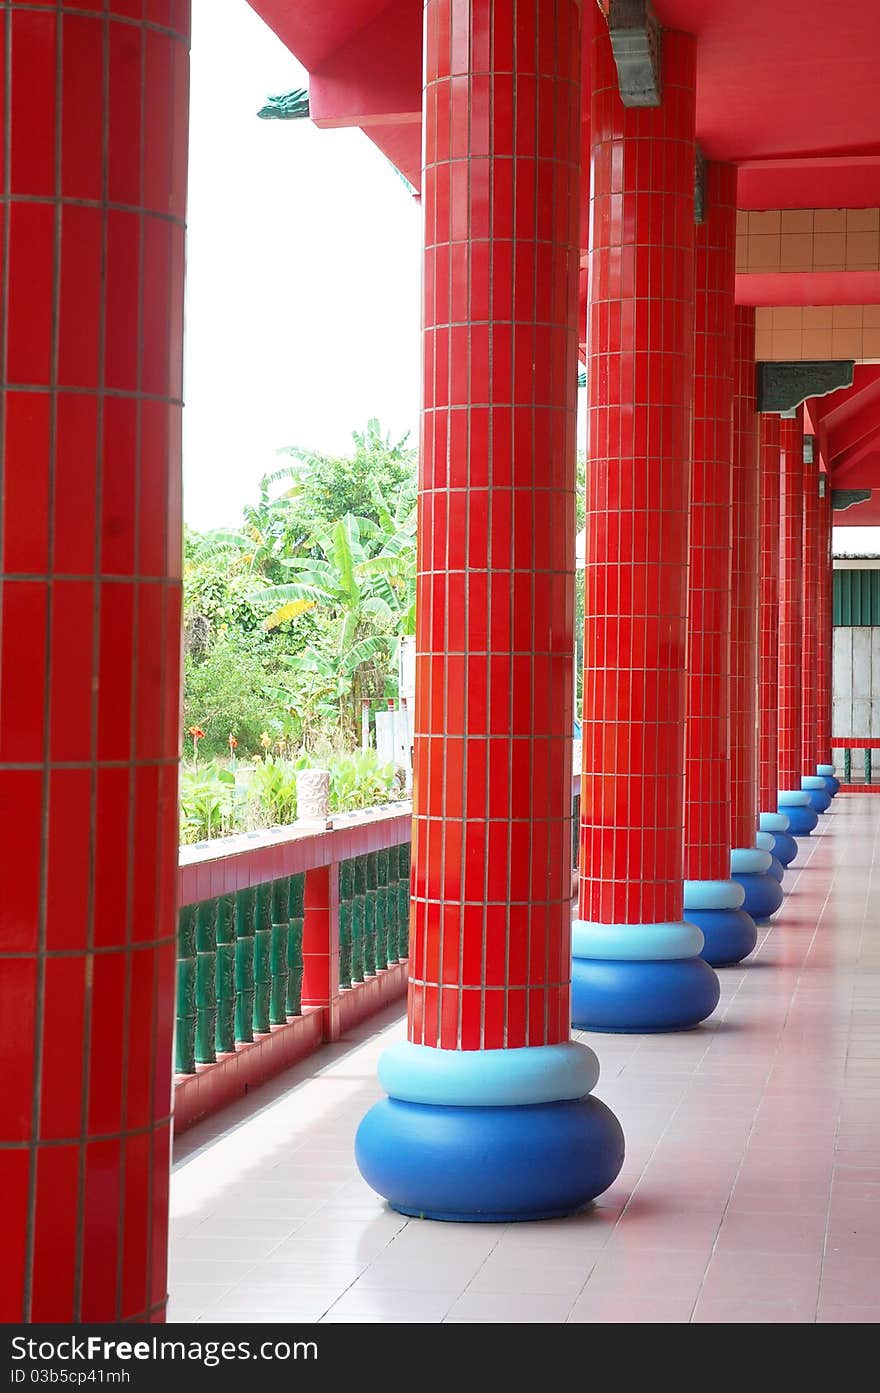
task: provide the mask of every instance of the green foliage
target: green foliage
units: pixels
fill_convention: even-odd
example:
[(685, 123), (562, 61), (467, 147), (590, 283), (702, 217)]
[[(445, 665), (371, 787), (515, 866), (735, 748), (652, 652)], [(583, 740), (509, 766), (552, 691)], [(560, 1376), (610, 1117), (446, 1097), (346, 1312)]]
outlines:
[(184, 731), (196, 725), (206, 732), (198, 753), (206, 757), (226, 755), (230, 733), (239, 741), (239, 757), (260, 751), (260, 735), (275, 719), (277, 708), (268, 691), (267, 657), (260, 649), (265, 642), (259, 633), (254, 633), (255, 643), (244, 641), (241, 636), (223, 633), (200, 658), (192, 654), (186, 655), (184, 675)]
[(277, 826), (295, 822), (297, 807), (296, 782), (296, 770), (303, 766), (302, 762), (286, 760), (266, 754), (262, 761), (257, 763), (250, 775), (248, 798), (256, 814), (256, 822), (265, 819), (265, 825)]
[(289, 498), (296, 506), (297, 515), (308, 522), (308, 531), (316, 531), (322, 525), (332, 524), (349, 513), (378, 522), (380, 518), (376, 498), (377, 486), (383, 499), (394, 499), (409, 511), (414, 506), (416, 494), (416, 451), (407, 445), (408, 435), (394, 443), (388, 434), (383, 435), (378, 420), (370, 419), (365, 432), (353, 434), (355, 449), (352, 457), (334, 457), (292, 446), (279, 451), (295, 462), (269, 477), (271, 481), (288, 481), (290, 485)]
[(233, 829), (236, 819), (236, 778), (231, 771), (221, 768), (211, 761), (183, 769), (181, 773), (180, 802), (181, 841), (194, 842), (219, 836)]
[(375, 750), (371, 749), (334, 757), (328, 761), (330, 776), (330, 806), (332, 811), (349, 811), (369, 807), (389, 800), (396, 781), (396, 769), (393, 763), (380, 764)]

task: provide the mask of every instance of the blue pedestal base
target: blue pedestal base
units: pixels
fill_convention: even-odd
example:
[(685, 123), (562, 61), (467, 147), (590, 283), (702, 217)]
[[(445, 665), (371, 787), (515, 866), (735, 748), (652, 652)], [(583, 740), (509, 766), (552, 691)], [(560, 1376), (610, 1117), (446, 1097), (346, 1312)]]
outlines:
[(825, 789), (809, 789), (809, 794), (810, 804), (814, 811), (820, 814), (826, 811), (831, 803), (831, 794)]
[(785, 868), (783, 864), (774, 851), (771, 854), (771, 865), (767, 873), (775, 878), (781, 884), (784, 878)]
[(774, 833), (774, 843), (772, 855), (780, 861), (784, 869), (790, 864), (797, 854), (797, 843), (794, 837), (787, 832)]
[(575, 957), (572, 962), (572, 1022), (577, 1029), (617, 1033), (649, 1033), (690, 1029), (710, 1015), (719, 1000), (720, 986), (713, 970), (701, 957), (654, 961), (591, 959)]
[(767, 871), (763, 873), (733, 873), (732, 879), (743, 887), (745, 894), (744, 909), (756, 921), (767, 919), (781, 907), (783, 900), (783, 893), (779, 881)]
[(786, 805), (783, 810), (789, 818), (791, 835), (796, 838), (809, 836), (818, 823), (818, 812), (808, 803), (804, 805)]
[(739, 962), (754, 950), (757, 940), (757, 933), (755, 923), (746, 911), (740, 908), (712, 909), (689, 909), (685, 911), (688, 922), (694, 923), (702, 930), (705, 942), (701, 957), (713, 967), (731, 965)]
[(624, 1137), (618, 1120), (601, 1101), (589, 1095), (579, 1099), (517, 1107), (436, 1106), (383, 1098), (362, 1120), (355, 1141), (356, 1162), (365, 1180), (399, 1212), (413, 1216), (447, 1221), (506, 1222), (565, 1216), (577, 1211), (613, 1184), (624, 1160)]
[(835, 776), (823, 776), (826, 789), (832, 799), (836, 796), (840, 789), (840, 783)]

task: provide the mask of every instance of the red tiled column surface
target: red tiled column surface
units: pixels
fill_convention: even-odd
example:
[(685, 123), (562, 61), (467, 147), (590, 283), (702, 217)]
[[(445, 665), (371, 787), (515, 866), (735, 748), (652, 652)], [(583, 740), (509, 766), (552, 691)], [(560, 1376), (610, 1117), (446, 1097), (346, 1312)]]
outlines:
[(730, 733), (731, 745), (731, 844), (733, 848), (753, 848), (758, 824), (758, 723), (757, 716), (759, 523), (758, 422), (756, 402), (754, 339), (755, 310), (737, 305), (735, 316), (735, 384), (733, 426), (733, 494), (732, 517), (733, 546), (731, 624)]
[(505, 1222), (571, 1214), (611, 1184), (623, 1163), (623, 1137), (617, 1120), (591, 1092), (599, 1072), (593, 1051), (571, 1039), (570, 810), (575, 513), (575, 428), (580, 167), (581, 6), (573, 0), (427, 0), (424, 111), (424, 400), (420, 467), (412, 914), (408, 1039), (389, 1046), (378, 1065), (385, 1094), (360, 1121), (354, 1149), (361, 1174), (396, 1210), (429, 1219)]
[(820, 600), (819, 593), (819, 479), (817, 442), (813, 440), (813, 462), (804, 462), (803, 557), (803, 598), (801, 664), (802, 703), (801, 774), (816, 777), (817, 716), (818, 707), (817, 678)]
[(785, 790), (800, 790), (803, 763), (801, 755), (802, 721), (801, 657), (803, 594), (803, 516), (804, 496), (803, 431), (798, 418), (780, 418), (781, 489), (780, 494), (780, 600), (779, 623), (779, 723), (778, 728), (779, 788)]
[(696, 276), (693, 451), (690, 523), (685, 833), (685, 878), (694, 881), (728, 880), (730, 869), (729, 663), (731, 576), (731, 450), (733, 383), (735, 238), (736, 234), (736, 167), (712, 162), (706, 168), (706, 220), (696, 229)]
[(693, 216), (695, 42), (690, 36), (669, 31), (663, 35), (663, 104), (658, 108), (625, 108), (619, 99), (616, 68), (607, 34), (600, 32), (594, 44), (592, 127), (593, 149), (590, 276), (588, 307), (589, 387), (586, 523), (583, 754), (580, 844), (580, 919), (592, 922), (640, 924), (682, 918), (688, 544), (693, 356), (694, 225)]
[(591, 216), (587, 338), (589, 366), (585, 576), (583, 763), (581, 794), (579, 917), (573, 933), (573, 1022), (581, 1028), (622, 1030), (684, 1028), (708, 1016), (717, 1001), (718, 980), (699, 956), (704, 941), (700, 930), (684, 923), (684, 798), (689, 517), (694, 349), (694, 202), (695, 40), (687, 34), (664, 30), (662, 45), (662, 105), (649, 109), (623, 106), (609, 36), (600, 21), (593, 51)]
[(103, 3), (11, 4), (0, 10), (5, 75), (2, 215), (6, 268), (2, 347), (2, 680), (0, 684), (0, 1071), (3, 1081), (1, 1166), (5, 1213), (0, 1311), (6, 1321), (160, 1320), (164, 1313), (175, 968), (180, 617), (180, 410), (188, 78), (189, 0)]
[(779, 416), (762, 412), (760, 419), (760, 560), (759, 583), (759, 806), (761, 813), (776, 813), (778, 787), (778, 681), (779, 613), (780, 430)]
[(824, 473), (819, 477), (823, 488), (818, 507), (818, 586), (816, 708), (815, 749), (817, 765), (834, 765), (833, 752), (831, 745), (832, 727), (833, 582), (832, 537), (833, 516), (828, 475)]
[(570, 807), (574, 567), (580, 123), (580, 26), (577, 0), (429, 0), (426, 8), (424, 358), (424, 403), (420, 468), (412, 931), (409, 1039), (417, 1044), (464, 1050), (549, 1044), (569, 1039), (570, 915)]

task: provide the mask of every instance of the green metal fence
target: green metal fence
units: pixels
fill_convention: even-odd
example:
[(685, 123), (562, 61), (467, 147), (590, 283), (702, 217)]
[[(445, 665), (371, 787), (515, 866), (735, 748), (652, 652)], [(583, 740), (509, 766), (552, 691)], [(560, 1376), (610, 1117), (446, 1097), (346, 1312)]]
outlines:
[(834, 570), (833, 577), (833, 622), (836, 627), (869, 626), (880, 625), (880, 570)]
[[(183, 907), (179, 911), (175, 1066), (178, 1074), (193, 1074), (197, 1064), (211, 1064), (222, 1055), (302, 1013), (305, 873), (277, 879)], [(346, 991), (409, 955), (410, 845), (406, 843), (338, 863), (339, 988)]]

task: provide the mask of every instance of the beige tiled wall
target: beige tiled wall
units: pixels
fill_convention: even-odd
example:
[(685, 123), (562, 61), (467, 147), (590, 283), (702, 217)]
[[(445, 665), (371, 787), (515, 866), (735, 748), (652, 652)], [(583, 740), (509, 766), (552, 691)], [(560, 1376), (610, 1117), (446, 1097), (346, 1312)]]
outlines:
[(828, 359), (880, 360), (880, 305), (846, 305), (842, 306), (821, 306), (758, 308), (756, 312), (756, 358), (761, 361)]
[(864, 209), (806, 209), (739, 212), (737, 216), (737, 272), (743, 274), (880, 269), (880, 208)]

